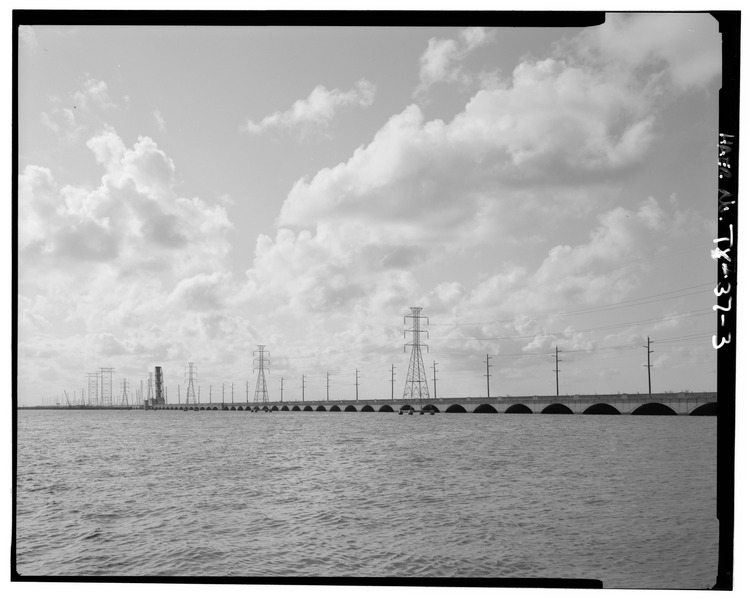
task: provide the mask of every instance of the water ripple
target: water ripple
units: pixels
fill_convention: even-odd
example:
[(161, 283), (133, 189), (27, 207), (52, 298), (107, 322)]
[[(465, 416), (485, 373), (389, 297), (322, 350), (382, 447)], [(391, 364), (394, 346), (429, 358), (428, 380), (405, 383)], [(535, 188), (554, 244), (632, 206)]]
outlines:
[(26, 412), (19, 412), (17, 535), (17, 570), (28, 575), (462, 577), (582, 577), (602, 579), (608, 587), (705, 588), (715, 581), (718, 532), (715, 517), (715, 422), (709, 419), (612, 417), (510, 418), (499, 415), (440, 415), (422, 420), (375, 413), (339, 418), (335, 415), (288, 412), (269, 418), (217, 412), (195, 414), (124, 412)]

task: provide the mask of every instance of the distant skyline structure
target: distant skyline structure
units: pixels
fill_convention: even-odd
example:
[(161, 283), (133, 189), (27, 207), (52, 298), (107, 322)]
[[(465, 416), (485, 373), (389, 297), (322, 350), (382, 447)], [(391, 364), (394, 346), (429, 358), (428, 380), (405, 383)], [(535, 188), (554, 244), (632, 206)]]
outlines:
[(429, 399), (429, 387), (421, 350), (422, 347), (429, 349), (427, 345), (421, 343), (421, 337), (423, 333), (429, 338), (429, 334), (426, 330), (421, 328), (421, 322), (424, 318), (429, 326), (429, 318), (421, 314), (422, 307), (411, 307), (411, 314), (403, 317), (406, 324), (406, 319), (410, 318), (412, 322), (411, 328), (404, 331), (404, 336), (411, 332), (412, 337), (412, 341), (404, 345), (404, 352), (407, 347), (411, 347), (411, 353), (409, 365), (407, 373), (403, 397), (404, 400), (410, 400), (417, 399), (421, 401)]
[(257, 366), (253, 370), (257, 369), (258, 373), (254, 397), (254, 401), (257, 402), (265, 403), (269, 401), (265, 371), (266, 365), (269, 363), (268, 358), (264, 357), (269, 354), (265, 349), (265, 345), (257, 345), (258, 349), (252, 353), (258, 354), (258, 358), (254, 358), (254, 363), (257, 362)]

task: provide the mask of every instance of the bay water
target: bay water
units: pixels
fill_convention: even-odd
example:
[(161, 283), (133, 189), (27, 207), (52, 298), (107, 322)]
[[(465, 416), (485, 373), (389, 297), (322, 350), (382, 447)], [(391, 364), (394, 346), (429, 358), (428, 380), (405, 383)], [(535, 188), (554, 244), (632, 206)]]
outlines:
[(716, 582), (719, 524), (716, 518), (716, 421), (715, 417), (473, 414), (400, 415), (393, 413), (111, 411), (97, 410), (24, 410), (18, 411), (16, 543), (17, 573), (38, 576), (414, 577), (485, 578), (595, 578), (607, 588), (708, 588)]

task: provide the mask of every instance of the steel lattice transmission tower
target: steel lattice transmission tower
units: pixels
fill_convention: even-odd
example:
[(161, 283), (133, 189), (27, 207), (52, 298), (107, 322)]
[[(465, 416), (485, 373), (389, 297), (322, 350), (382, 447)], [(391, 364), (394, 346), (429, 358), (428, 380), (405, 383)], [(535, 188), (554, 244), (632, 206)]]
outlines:
[[(254, 371), (258, 369), (258, 375), (254, 397), (254, 401), (265, 403), (269, 401), (265, 373), (265, 368), (269, 361), (265, 356), (269, 355), (264, 345), (258, 345), (258, 349), (252, 353), (258, 354), (258, 358), (254, 358)], [(255, 365), (257, 362), (257, 368)]]
[(124, 406), (130, 405), (129, 404), (128, 392), (130, 386), (127, 379), (123, 379), (122, 384), (122, 395), (120, 404)]
[(185, 382), (187, 383), (186, 398), (186, 404), (197, 403), (194, 383), (197, 379), (197, 368), (193, 362), (189, 362), (185, 368)]
[(101, 393), (100, 397), (101, 405), (109, 406), (113, 405), (113, 378), (114, 368), (108, 367), (100, 367), (100, 375)]
[(421, 319), (426, 319), (429, 326), (429, 321), (428, 317), (421, 315), (422, 307), (411, 307), (411, 314), (403, 318), (406, 325), (406, 318), (412, 318), (412, 328), (404, 331), (404, 336), (408, 333), (412, 333), (412, 342), (404, 345), (404, 351), (406, 351), (406, 347), (411, 346), (412, 350), (408, 369), (406, 377), (403, 399), (419, 399), (421, 404), (423, 399), (429, 399), (429, 387), (423, 361), (421, 348), (425, 346), (429, 352), (428, 346), (421, 343), (421, 334), (424, 333), (429, 337), (429, 333), (425, 330), (421, 328)]
[(99, 405), (98, 396), (99, 398), (99, 372), (94, 372), (92, 373), (87, 373), (88, 381), (88, 405), (93, 406)]

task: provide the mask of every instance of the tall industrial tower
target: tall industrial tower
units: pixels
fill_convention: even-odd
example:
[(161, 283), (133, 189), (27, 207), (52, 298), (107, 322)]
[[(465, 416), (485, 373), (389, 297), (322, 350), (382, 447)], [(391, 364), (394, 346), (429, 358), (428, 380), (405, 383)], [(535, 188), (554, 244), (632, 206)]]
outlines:
[(257, 362), (258, 375), (254, 397), (254, 401), (265, 403), (269, 401), (265, 374), (265, 366), (269, 361), (265, 356), (269, 354), (264, 350), (265, 345), (258, 345), (258, 349), (252, 353), (258, 353), (258, 357), (254, 359), (254, 372), (256, 368), (255, 363)]
[(161, 366), (155, 366), (155, 405), (164, 405), (165, 403), (163, 380), (163, 374)]
[(428, 331), (421, 329), (421, 319), (426, 319), (429, 325), (428, 317), (421, 315), (421, 307), (411, 307), (411, 314), (404, 317), (405, 324), (407, 318), (412, 318), (412, 328), (404, 331), (404, 336), (408, 333), (412, 333), (412, 342), (404, 345), (404, 352), (407, 346), (412, 346), (412, 351), (409, 365), (407, 373), (403, 399), (419, 399), (421, 404), (423, 399), (429, 399), (429, 388), (421, 351), (421, 347), (425, 347), (429, 350), (428, 346), (420, 342), (421, 334), (424, 333), (429, 337)]
[(193, 362), (189, 362), (185, 368), (185, 382), (187, 383), (186, 400), (186, 404), (197, 403), (194, 383), (197, 379), (197, 367)]

